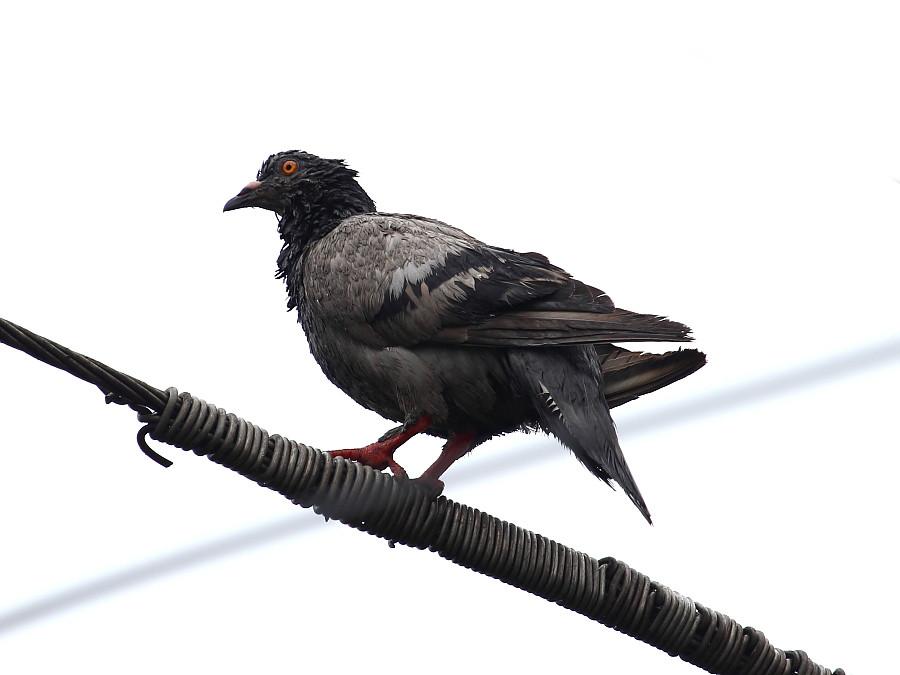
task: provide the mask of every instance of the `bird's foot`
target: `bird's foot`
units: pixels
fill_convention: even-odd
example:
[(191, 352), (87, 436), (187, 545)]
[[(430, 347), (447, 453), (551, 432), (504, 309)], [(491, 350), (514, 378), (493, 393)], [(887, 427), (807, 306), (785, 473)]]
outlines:
[(384, 441), (379, 441), (360, 448), (328, 451), (334, 457), (341, 457), (358, 462), (377, 470), (390, 469), (395, 476), (402, 478), (407, 478), (407, 472), (393, 459), (393, 455), (397, 448), (397, 444), (393, 442), (394, 438)]
[(412, 420), (403, 426), (392, 430), (386, 434), (378, 441), (361, 448), (338, 450), (329, 452), (332, 456), (346, 458), (363, 464), (379, 471), (388, 467), (397, 478), (407, 478), (407, 472), (393, 458), (394, 452), (404, 443), (415, 435), (427, 429), (432, 424), (432, 416), (425, 414), (419, 418)]

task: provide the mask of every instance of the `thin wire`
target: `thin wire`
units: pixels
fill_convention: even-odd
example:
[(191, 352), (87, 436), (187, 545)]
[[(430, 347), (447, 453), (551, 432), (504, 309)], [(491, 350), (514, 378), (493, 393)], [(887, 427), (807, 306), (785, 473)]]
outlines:
[(204, 542), (200, 544), (157, 557), (69, 587), (63, 590), (20, 605), (5, 613), (0, 615), (0, 634), (11, 632), (32, 623), (99, 600), (108, 595), (160, 579), (196, 566), (235, 555), (310, 531), (321, 521), (310, 517), (303, 518), (298, 514)]
[[(51, 616), (97, 600), (118, 591), (180, 572), (228, 556), (311, 530), (322, 521), (311, 514), (302, 514), (306, 517), (293, 517), (270, 522), (178, 551), (83, 582), (33, 601), (27, 601), (0, 615), (0, 634), (10, 632)], [(764, 399), (786, 395), (833, 380), (855, 376), (900, 358), (900, 337), (893, 338), (849, 353), (843, 353), (802, 366), (720, 389), (647, 414), (631, 416), (627, 424), (619, 424), (620, 430), (632, 436), (656, 432), (662, 428), (711, 416)], [(501, 453), (470, 469), (463, 467), (456, 474), (454, 483), (474, 482), (489, 475), (493, 481), (500, 473), (562, 458), (562, 453), (546, 453), (547, 443), (539, 443)], [(514, 452), (516, 459), (513, 463), (508, 456)]]

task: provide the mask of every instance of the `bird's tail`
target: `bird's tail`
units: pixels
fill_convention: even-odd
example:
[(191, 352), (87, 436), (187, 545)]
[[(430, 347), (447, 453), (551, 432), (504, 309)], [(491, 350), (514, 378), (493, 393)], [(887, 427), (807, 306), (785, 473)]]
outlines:
[(691, 374), (706, 364), (706, 355), (696, 349), (680, 349), (661, 354), (631, 351), (614, 345), (604, 344), (594, 345), (599, 357), (605, 385), (605, 397), (610, 409), (675, 382)]
[(542, 427), (571, 449), (577, 458), (595, 475), (609, 484), (612, 479), (622, 488), (648, 521), (652, 522), (649, 512), (626, 462), (618, 442), (615, 429), (604, 394), (599, 357), (592, 347), (586, 345), (551, 349), (510, 349), (507, 354), (510, 370), (522, 393), (529, 398), (539, 417)]

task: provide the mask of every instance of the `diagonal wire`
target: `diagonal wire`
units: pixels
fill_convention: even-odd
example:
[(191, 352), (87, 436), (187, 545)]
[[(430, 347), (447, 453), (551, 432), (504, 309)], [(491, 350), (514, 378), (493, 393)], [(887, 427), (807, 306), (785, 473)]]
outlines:
[[(146, 583), (292, 536), (310, 531), (322, 521), (308, 513), (303, 515), (269, 522), (155, 558), (72, 586), (68, 588), (19, 605), (0, 614), (0, 634), (11, 632), (35, 622), (137, 585)], [(900, 359), (900, 336), (892, 338), (848, 353), (844, 352), (794, 368), (718, 389), (649, 413), (634, 415), (618, 427), (631, 436), (653, 433), (664, 428), (712, 416), (765, 399), (786, 395), (833, 380), (854, 376)], [(478, 467), (462, 468), (456, 472), (456, 482), (474, 482), (489, 474), (493, 480), (498, 473), (557, 459), (562, 455), (545, 452), (546, 443), (535, 442), (524, 449), (516, 449), (516, 463), (508, 460), (509, 451), (481, 461)]]
[(177, 573), (254, 549), (312, 530), (322, 520), (305, 513), (272, 521), (140, 562), (108, 574), (73, 585), (63, 590), (20, 605), (0, 615), (0, 634), (8, 633), (36, 622), (98, 600), (115, 593), (158, 580)]

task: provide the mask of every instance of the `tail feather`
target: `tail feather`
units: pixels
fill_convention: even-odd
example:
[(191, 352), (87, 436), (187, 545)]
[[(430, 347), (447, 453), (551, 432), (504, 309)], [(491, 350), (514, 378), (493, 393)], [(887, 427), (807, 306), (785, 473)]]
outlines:
[(705, 354), (695, 349), (681, 349), (660, 354), (630, 351), (613, 345), (595, 345), (600, 361), (605, 383), (605, 395), (607, 402), (611, 408), (631, 401), (643, 395), (654, 391), (690, 375), (707, 363)]
[(509, 349), (508, 356), (510, 367), (522, 391), (530, 398), (544, 428), (572, 450), (576, 457), (589, 470), (609, 485), (611, 479), (623, 489), (649, 523), (653, 521), (622, 453), (603, 390), (603, 378), (598, 354), (590, 347), (560, 347), (553, 349)]

